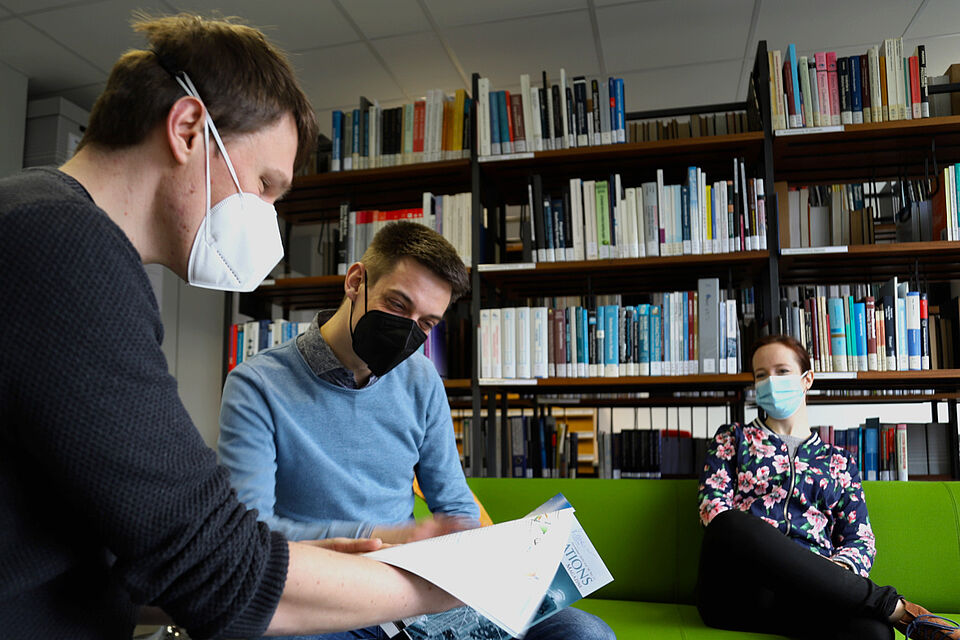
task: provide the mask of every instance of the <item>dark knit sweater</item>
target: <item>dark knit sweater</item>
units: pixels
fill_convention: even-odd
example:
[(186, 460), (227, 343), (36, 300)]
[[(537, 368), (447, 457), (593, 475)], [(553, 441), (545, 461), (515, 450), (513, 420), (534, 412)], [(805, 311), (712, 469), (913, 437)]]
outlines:
[(137, 604), (159, 605), (195, 638), (257, 636), (265, 630), (284, 587), (288, 558), (286, 543), (239, 503), (213, 451), (205, 445), (182, 404), (161, 350), (162, 326), (154, 295), (136, 249), (77, 181), (55, 170), (31, 170), (0, 181), (0, 638), (60, 639), (131, 638)]

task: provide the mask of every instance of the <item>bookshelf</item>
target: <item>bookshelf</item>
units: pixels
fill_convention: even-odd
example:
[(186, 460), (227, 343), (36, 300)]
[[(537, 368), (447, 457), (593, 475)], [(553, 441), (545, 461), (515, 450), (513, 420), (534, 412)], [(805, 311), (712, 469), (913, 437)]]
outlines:
[[(756, 288), (756, 327), (778, 326), (780, 286), (882, 280), (895, 275), (925, 282), (943, 282), (960, 274), (960, 242), (928, 242), (780, 250), (775, 180), (806, 184), (936, 175), (941, 165), (960, 161), (960, 116), (844, 126), (830, 131), (773, 132), (772, 127), (766, 41), (759, 42), (747, 101), (718, 108), (755, 110), (762, 130), (736, 134), (536, 152), (479, 158), (475, 126), (469, 159), (349, 171), (296, 177), (290, 194), (277, 208), (288, 226), (338, 220), (340, 204), (348, 201), (352, 209), (417, 207), (425, 190), (438, 194), (473, 193), (471, 289), (469, 317), (474, 327), (479, 326), (480, 309), (528, 297), (639, 293), (696, 288), (697, 277), (717, 276), (725, 289), (750, 283)], [(751, 175), (763, 178), (767, 189), (767, 251), (544, 263), (483, 264), (480, 227), (483, 209), (527, 202), (527, 183), (533, 174), (541, 175), (545, 189), (571, 179), (619, 172), (627, 185), (639, 184), (659, 168), (673, 181), (691, 164), (724, 176), (733, 157), (743, 157)], [(584, 407), (635, 406), (728, 406), (735, 418), (743, 415), (744, 392), (753, 382), (750, 374), (576, 378), (557, 377), (535, 380), (480, 379), (474, 365), (472, 377), (445, 381), (457, 410), (471, 408), (473, 415), (506, 415), (512, 408), (529, 406), (539, 410), (572, 405)], [(866, 393), (847, 397), (811, 396), (811, 403), (947, 402), (956, 447), (957, 401), (960, 397), (960, 369), (818, 374), (816, 389)], [(276, 279), (241, 297), (241, 310), (261, 312), (279, 304), (285, 311), (334, 306), (342, 299), (342, 276)], [(484, 457), (487, 443), (474, 436), (470, 453), (476, 461)], [(868, 395), (879, 389), (901, 390), (900, 395)], [(487, 236), (483, 241), (507, 247), (505, 239)], [(477, 340), (470, 343), (471, 362), (477, 363)], [(628, 120), (656, 116), (652, 113), (628, 113)], [(673, 396), (673, 392), (708, 392), (703, 396)], [(711, 111), (708, 105), (683, 111), (690, 114)], [(954, 460), (954, 474), (960, 476), (960, 460)], [(474, 73), (473, 96), (478, 94)]]

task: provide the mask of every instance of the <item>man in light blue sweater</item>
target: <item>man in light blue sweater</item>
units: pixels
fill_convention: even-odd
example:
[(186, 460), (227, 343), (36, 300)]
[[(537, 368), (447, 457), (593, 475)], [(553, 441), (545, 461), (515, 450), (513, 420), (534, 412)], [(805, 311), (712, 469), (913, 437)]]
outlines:
[[(467, 271), (452, 246), (437, 233), (416, 223), (397, 222), (379, 231), (360, 261), (350, 266), (345, 277), (345, 299), (336, 311), (320, 312), (303, 335), (240, 364), (227, 378), (222, 399), (219, 452), (242, 501), (260, 512), (260, 519), (294, 540), (340, 537), (376, 537), (399, 544), (478, 525), (479, 514), (460, 467), (448, 402), (443, 384), (432, 363), (416, 351), (451, 303), (468, 290)], [(612, 631), (599, 619), (574, 609), (565, 610), (531, 629), (527, 638), (613, 638)], [(416, 525), (412, 520), (416, 476), (434, 518)], [(385, 638), (377, 627), (323, 638)]]

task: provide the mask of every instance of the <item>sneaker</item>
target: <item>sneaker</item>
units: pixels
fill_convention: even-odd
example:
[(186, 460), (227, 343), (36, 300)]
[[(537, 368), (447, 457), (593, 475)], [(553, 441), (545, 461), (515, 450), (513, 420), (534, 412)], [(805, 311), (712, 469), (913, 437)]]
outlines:
[(894, 625), (907, 639), (922, 640), (960, 640), (960, 625), (949, 619), (934, 615), (922, 606), (904, 600), (905, 612), (900, 620)]

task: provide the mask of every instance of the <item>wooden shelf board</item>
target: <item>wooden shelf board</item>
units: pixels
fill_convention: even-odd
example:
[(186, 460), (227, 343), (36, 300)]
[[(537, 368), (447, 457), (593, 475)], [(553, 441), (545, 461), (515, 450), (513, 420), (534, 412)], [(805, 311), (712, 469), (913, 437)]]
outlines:
[(536, 391), (575, 388), (621, 388), (628, 387), (683, 386), (731, 387), (738, 388), (753, 383), (752, 373), (735, 374), (667, 376), (639, 376), (576, 378), (544, 378), (535, 380), (534, 384), (524, 381), (513, 382), (509, 380), (499, 381), (495, 384), (481, 384), (481, 388), (494, 388), (517, 389), (529, 394)]
[(844, 283), (854, 281), (867, 281), (874, 282), (887, 279), (895, 275), (903, 277), (913, 276), (915, 268), (926, 280), (937, 281), (956, 279), (960, 273), (960, 242), (933, 241), (889, 244), (851, 245), (842, 253), (780, 255), (779, 267), (781, 284), (800, 284), (815, 281), (819, 283)]
[(807, 404), (812, 405), (875, 404), (916, 403), (936, 402), (960, 399), (960, 393), (935, 393), (931, 394), (886, 395), (841, 396), (829, 396), (807, 395)]

